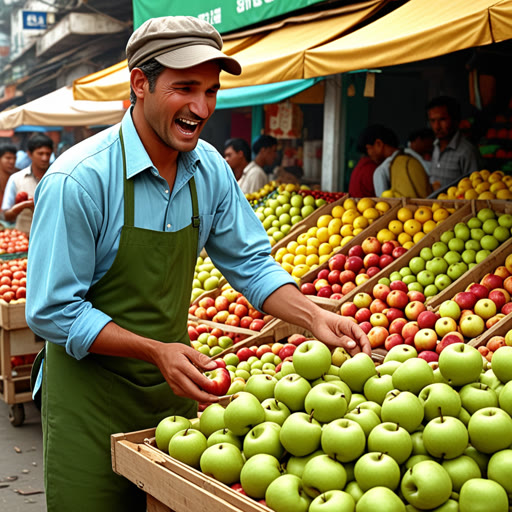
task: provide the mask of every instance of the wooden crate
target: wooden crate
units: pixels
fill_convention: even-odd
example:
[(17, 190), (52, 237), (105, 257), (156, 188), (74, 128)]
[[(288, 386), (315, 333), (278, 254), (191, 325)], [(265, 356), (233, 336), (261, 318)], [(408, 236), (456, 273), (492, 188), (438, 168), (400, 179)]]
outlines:
[(505, 316), (505, 317), (483, 333), (479, 336), (469, 341), (468, 344), (478, 348), (478, 347), (486, 345), (491, 338), (495, 336), (505, 336), (508, 331), (512, 329), (512, 312)]
[(44, 347), (44, 342), (37, 339), (33, 332), (27, 328), (23, 329), (9, 330), (2, 328), (0, 331), (0, 380), (2, 393), (1, 398), (8, 404), (25, 403), (32, 399), (29, 385), (30, 383), (30, 372), (22, 368), (14, 374), (11, 368), (11, 356), (34, 354), (40, 351)]
[(18, 303), (12, 304), (0, 299), (0, 327), (7, 330), (22, 329), (27, 327), (25, 316), (25, 303)]
[(154, 440), (155, 428), (136, 432), (115, 434), (111, 436), (111, 445), (112, 465), (114, 472), (128, 479), (147, 494), (148, 511), (155, 512), (256, 512), (269, 511), (269, 509), (256, 501), (237, 492), (218, 481), (174, 459), (157, 448)]

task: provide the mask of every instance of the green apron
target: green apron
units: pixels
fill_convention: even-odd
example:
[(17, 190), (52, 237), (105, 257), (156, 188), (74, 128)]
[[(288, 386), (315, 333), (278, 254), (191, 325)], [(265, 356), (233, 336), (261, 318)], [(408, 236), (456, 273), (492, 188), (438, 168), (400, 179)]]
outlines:
[[(44, 369), (42, 405), (45, 477), (48, 512), (113, 512), (146, 511), (145, 494), (125, 478), (113, 473), (111, 461), (110, 434), (154, 427), (166, 416), (176, 414), (191, 417), (196, 416), (197, 402), (174, 395), (156, 366), (140, 360), (91, 354), (79, 361), (67, 354), (64, 347), (47, 341)], [(134, 183), (126, 178), (126, 167), (123, 137), (120, 132), (123, 153), (125, 218), (117, 254), (111, 268), (90, 290), (87, 297), (96, 308), (111, 316), (115, 323), (134, 333), (164, 342), (190, 343), (187, 332), (187, 315), (197, 251), (199, 224), (197, 197), (194, 178), (189, 182), (194, 215), (191, 224), (178, 232), (160, 232), (134, 227)]]

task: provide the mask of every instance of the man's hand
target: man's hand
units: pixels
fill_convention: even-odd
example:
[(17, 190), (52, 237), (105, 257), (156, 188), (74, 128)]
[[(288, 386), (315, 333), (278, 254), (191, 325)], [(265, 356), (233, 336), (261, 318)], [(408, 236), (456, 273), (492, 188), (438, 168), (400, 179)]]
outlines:
[(158, 350), (157, 360), (156, 363), (171, 388), (176, 395), (193, 399), (201, 403), (213, 403), (218, 402), (219, 398), (215, 395), (206, 392), (203, 388), (207, 387), (210, 381), (207, 377), (203, 375), (203, 371), (213, 370), (217, 367), (215, 362), (205, 355), (190, 347), (181, 343), (162, 343)]
[(315, 320), (311, 328), (312, 334), (317, 338), (332, 348), (340, 346), (346, 349), (351, 356), (361, 351), (371, 356), (371, 348), (369, 340), (364, 332), (355, 322), (337, 314), (329, 312), (325, 310), (321, 310), (322, 312)]

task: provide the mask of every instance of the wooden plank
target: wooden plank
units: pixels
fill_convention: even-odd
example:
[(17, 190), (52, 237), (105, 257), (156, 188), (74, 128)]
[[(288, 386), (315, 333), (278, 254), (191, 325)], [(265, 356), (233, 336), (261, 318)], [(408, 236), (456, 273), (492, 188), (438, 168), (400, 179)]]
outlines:
[(20, 329), (27, 327), (25, 316), (25, 303), (18, 303), (12, 304), (8, 303), (2, 299), (0, 299), (0, 327), (1, 327), (7, 330)]
[(148, 494), (147, 495), (147, 512), (174, 512), (168, 507), (154, 498), (154, 497)]

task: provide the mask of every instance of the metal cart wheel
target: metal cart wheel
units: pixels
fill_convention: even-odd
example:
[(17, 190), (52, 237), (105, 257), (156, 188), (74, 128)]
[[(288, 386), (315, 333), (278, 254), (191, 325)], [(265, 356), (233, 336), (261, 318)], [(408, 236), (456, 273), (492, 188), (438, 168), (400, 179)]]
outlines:
[(11, 424), (15, 427), (21, 426), (25, 419), (25, 412), (23, 404), (14, 404), (9, 407), (9, 420)]

